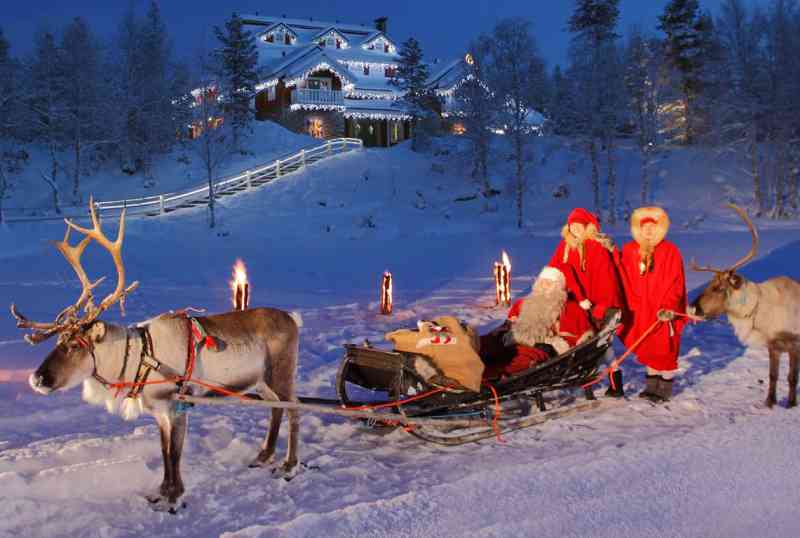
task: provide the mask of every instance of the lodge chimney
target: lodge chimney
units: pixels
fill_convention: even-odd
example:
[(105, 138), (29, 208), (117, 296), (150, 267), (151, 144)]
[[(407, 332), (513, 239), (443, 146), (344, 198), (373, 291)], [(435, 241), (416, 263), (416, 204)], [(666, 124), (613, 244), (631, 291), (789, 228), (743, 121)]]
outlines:
[(383, 16), (383, 17), (376, 18), (374, 21), (375, 25), (375, 28), (379, 31), (384, 33), (385, 35), (387, 32), (387, 25), (388, 17)]

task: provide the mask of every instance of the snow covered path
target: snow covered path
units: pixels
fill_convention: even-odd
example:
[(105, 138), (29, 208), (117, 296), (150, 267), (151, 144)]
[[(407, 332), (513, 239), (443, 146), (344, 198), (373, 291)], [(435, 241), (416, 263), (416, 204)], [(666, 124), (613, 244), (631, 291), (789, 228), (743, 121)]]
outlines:
[[(187, 509), (176, 516), (152, 512), (142, 497), (161, 482), (161, 459), (157, 429), (149, 417), (128, 423), (80, 401), (80, 390), (41, 397), (19, 382), (21, 371), (36, 367), (49, 346), (27, 347), (9, 317), (0, 318), (0, 537), (271, 536), (788, 536), (796, 535), (796, 447), (800, 442), (800, 410), (764, 409), (768, 365), (763, 352), (743, 350), (724, 321), (687, 328), (675, 398), (668, 406), (655, 407), (634, 396), (642, 388), (643, 370), (632, 360), (625, 363), (626, 389), (632, 397), (603, 412), (574, 416), (505, 435), (504, 445), (493, 440), (452, 448), (428, 445), (399, 430), (380, 437), (340, 418), (306, 415), (301, 418), (301, 457), (308, 466), (291, 482), (272, 479), (267, 470), (247, 468), (267, 427), (266, 412), (249, 408), (197, 408), (192, 411), (183, 464)], [(489, 268), (504, 247), (514, 260), (514, 295), (526, 294), (531, 278), (549, 258), (566, 211), (581, 200), (547, 200), (536, 207), (534, 222), (522, 233), (514, 228), (513, 217), (452, 201), (464, 186), (463, 178), (431, 174), (430, 162), (399, 149), (382, 154), (379, 167), (372, 152), (332, 158), (295, 181), (270, 184), (255, 196), (231, 198), (220, 210), (222, 227), (210, 234), (199, 211), (186, 217), (128, 223), (125, 250), (129, 275), (143, 283), (128, 303), (127, 323), (190, 304), (218, 311), (229, 309), (228, 279), (232, 262), (241, 255), (251, 270), (255, 303), (301, 311), (304, 319), (298, 389), (301, 394), (330, 396), (344, 342), (379, 341), (386, 330), (444, 313), (456, 315), (485, 331), (505, 315), (493, 306)], [(32, 318), (45, 318), (74, 299), (78, 291), (69, 268), (45, 240), (62, 238), (63, 224), (0, 230), (0, 306), (14, 301)], [(688, 258), (720, 266), (732, 262), (749, 249), (749, 235), (727, 210), (715, 209), (697, 230), (677, 224), (670, 236)], [(761, 256), (744, 273), (759, 280), (779, 274), (800, 277), (796, 223), (763, 222)], [(376, 315), (378, 277), (388, 267), (395, 275), (397, 310), (392, 317)], [(685, 200), (670, 200), (676, 224), (696, 215), (696, 193), (674, 188)], [(112, 270), (102, 253), (87, 251), (87, 264), (97, 276)], [(786, 402), (785, 362), (778, 390), (780, 406)], [(688, 273), (690, 289), (702, 283), (708, 275)], [(620, 242), (628, 235), (622, 227), (612, 230)], [(716, 194), (705, 185), (705, 207)], [(107, 312), (108, 321), (120, 321), (117, 312)]]

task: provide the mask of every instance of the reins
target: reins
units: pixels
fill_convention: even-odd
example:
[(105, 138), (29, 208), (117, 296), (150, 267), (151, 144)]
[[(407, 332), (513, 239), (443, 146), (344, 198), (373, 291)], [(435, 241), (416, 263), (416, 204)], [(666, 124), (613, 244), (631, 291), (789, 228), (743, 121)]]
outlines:
[[(612, 361), (609, 366), (601, 371), (596, 378), (581, 386), (584, 389), (598, 383), (607, 377), (609, 378), (612, 388), (616, 390), (613, 376), (609, 375), (615, 372), (628, 356), (635, 351), (644, 340), (651, 335), (654, 330), (662, 323), (668, 323), (670, 322), (656, 319), (637, 339), (626, 351)], [(672, 312), (675, 317), (682, 317), (694, 321), (696, 318), (686, 313)]]

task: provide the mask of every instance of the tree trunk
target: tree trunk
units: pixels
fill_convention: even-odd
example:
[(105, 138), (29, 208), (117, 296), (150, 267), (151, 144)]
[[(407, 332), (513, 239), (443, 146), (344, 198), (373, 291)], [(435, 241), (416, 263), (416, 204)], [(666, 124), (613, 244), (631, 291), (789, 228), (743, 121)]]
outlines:
[(593, 196), (593, 200), (595, 212), (602, 223), (601, 203), (600, 198), (600, 190), (597, 149), (594, 135), (590, 135), (592, 136), (589, 143), (589, 150), (591, 161), (592, 172), (591, 181)]
[(79, 188), (80, 180), (81, 158), (82, 158), (81, 153), (82, 148), (80, 134), (76, 136), (74, 148), (75, 160), (73, 183), (73, 188), (72, 197), (75, 204), (81, 203)]
[(5, 172), (0, 165), (0, 224), (4, 224), (4, 215), (3, 204), (8, 186), (6, 177)]
[(520, 230), (523, 226), (523, 214), (524, 184), (524, 161), (522, 133), (520, 129), (516, 129), (515, 140), (516, 165), (517, 215), (517, 225)]
[(647, 206), (648, 204), (650, 185), (649, 187), (649, 168), (650, 152), (648, 147), (644, 146), (641, 149), (641, 206)]
[(750, 142), (748, 148), (748, 152), (750, 160), (751, 170), (751, 175), (753, 180), (754, 194), (754, 199), (756, 206), (756, 217), (762, 216), (764, 212), (764, 198), (762, 190), (758, 159), (757, 132), (754, 123), (750, 129)]
[(207, 164), (208, 190), (208, 194), (209, 198), (208, 202), (209, 214), (209, 228), (215, 228), (215, 200), (213, 178), (213, 171), (211, 166)]
[(615, 171), (614, 148), (615, 148), (613, 136), (609, 136), (606, 145), (607, 153), (608, 179), (607, 177), (608, 194), (609, 216), (608, 223), (614, 225), (616, 222), (616, 178)]

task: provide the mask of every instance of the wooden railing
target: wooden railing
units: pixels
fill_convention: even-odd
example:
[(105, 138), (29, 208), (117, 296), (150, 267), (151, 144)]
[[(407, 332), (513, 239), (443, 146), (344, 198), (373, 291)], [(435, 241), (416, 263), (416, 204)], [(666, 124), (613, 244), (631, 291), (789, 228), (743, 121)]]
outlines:
[(291, 104), (314, 104), (319, 105), (344, 106), (344, 99), (341, 91), (337, 91), (318, 89), (314, 89), (296, 88), (291, 95)]
[[(220, 198), (256, 188), (281, 177), (302, 169), (313, 163), (335, 155), (362, 148), (364, 143), (359, 139), (351, 138), (335, 138), (320, 145), (307, 147), (287, 156), (232, 176), (218, 179), (213, 184), (214, 200)], [(209, 185), (205, 184), (185, 191), (138, 198), (95, 202), (96, 208), (102, 216), (118, 215), (124, 207), (128, 216), (159, 216), (178, 210), (207, 204), (209, 200)], [(81, 208), (63, 208), (64, 214), (60, 215), (21, 217), (16, 217), (6, 214), (6, 222), (41, 221), (68, 218), (79, 219), (88, 218), (88, 211)]]

